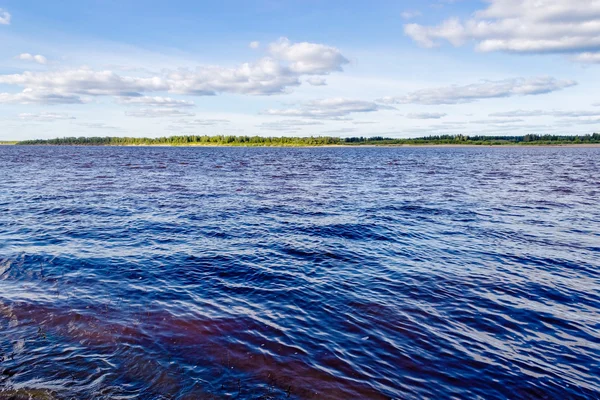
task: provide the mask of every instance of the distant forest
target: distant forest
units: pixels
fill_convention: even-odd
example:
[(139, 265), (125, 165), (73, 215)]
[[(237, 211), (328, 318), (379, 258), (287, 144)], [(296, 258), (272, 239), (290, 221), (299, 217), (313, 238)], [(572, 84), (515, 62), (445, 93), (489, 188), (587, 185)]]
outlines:
[(532, 134), (521, 136), (477, 136), (455, 135), (438, 135), (419, 138), (403, 139), (379, 137), (352, 137), (348, 138), (326, 137), (275, 137), (218, 135), (214, 136), (175, 136), (155, 138), (112, 137), (72, 137), (42, 140), (28, 140), (15, 143), (19, 145), (75, 145), (100, 146), (164, 145), (179, 146), (202, 145), (232, 146), (305, 146), (354, 145), (494, 145), (515, 145), (578, 144), (585, 144), (600, 143), (600, 132), (589, 135), (574, 136), (566, 135), (536, 135)]

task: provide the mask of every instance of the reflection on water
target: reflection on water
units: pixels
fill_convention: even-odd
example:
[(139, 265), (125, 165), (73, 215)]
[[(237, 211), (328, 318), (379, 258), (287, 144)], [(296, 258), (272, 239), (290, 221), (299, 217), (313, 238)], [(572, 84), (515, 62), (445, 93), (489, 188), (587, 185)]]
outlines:
[(183, 399), (250, 398), (348, 399), (353, 398), (596, 398), (600, 396), (600, 209), (600, 149), (546, 148), (342, 148), (322, 149), (14, 147), (0, 147), (0, 390), (5, 398)]

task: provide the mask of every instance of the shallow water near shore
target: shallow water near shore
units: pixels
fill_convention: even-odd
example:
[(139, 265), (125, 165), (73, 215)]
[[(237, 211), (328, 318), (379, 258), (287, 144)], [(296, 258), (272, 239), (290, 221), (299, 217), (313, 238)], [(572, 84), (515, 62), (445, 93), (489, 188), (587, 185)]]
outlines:
[(192, 399), (251, 398), (336, 399), (507, 398), (594, 399), (600, 397), (600, 148), (280, 148), (42, 147), (2, 146), (0, 150), (0, 390), (27, 390), (60, 399)]

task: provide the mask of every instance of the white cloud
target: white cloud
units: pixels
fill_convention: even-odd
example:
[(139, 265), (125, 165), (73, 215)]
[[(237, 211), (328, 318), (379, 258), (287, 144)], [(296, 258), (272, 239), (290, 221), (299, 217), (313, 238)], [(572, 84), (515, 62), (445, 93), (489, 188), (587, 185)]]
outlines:
[(22, 92), (18, 93), (0, 93), (0, 104), (43, 104), (47, 105), (62, 104), (82, 104), (86, 102), (83, 99), (77, 95), (64, 94), (41, 91), (35, 91), (31, 89), (26, 89)]
[(443, 132), (449, 134), (451, 134), (459, 130), (465, 129), (463, 126), (454, 126), (442, 125), (438, 124), (436, 125), (425, 126), (413, 127), (408, 127), (406, 132), (413, 133), (423, 135), (428, 135), (437, 134)]
[(155, 107), (181, 108), (190, 107), (194, 107), (195, 105), (194, 101), (180, 100), (174, 99), (169, 97), (151, 96), (142, 96), (138, 97), (121, 97), (117, 99), (118, 103), (126, 105), (146, 106)]
[(252, 49), (258, 49), (260, 46), (260, 42), (256, 41), (252, 41), (251, 43), (250, 41), (249, 47)]
[(75, 70), (40, 72), (25, 72), (21, 74), (5, 75), (0, 75), (0, 83), (21, 86), (39, 91), (51, 92), (59, 94), (100, 95), (135, 96), (144, 91), (155, 91), (168, 90), (170, 86), (162, 79), (157, 77), (149, 78), (122, 77), (111, 71), (95, 71), (84, 68)]
[(0, 9), (0, 25), (9, 25), (11, 22), (11, 14), (6, 11), (2, 9)]
[(430, 113), (426, 112), (422, 112), (420, 113), (411, 113), (407, 114), (407, 118), (412, 119), (439, 119), (444, 117), (448, 115), (445, 113), (434, 113), (436, 112)]
[(324, 131), (320, 132), (323, 134), (344, 134), (353, 133), (357, 131), (357, 129), (355, 128), (338, 128), (340, 129), (336, 129)]
[(87, 68), (41, 72), (25, 72), (21, 74), (0, 75), (0, 84), (15, 85), (40, 92), (51, 93), (62, 96), (72, 95), (138, 97), (151, 92), (165, 92), (201, 96), (229, 93), (255, 95), (269, 95), (289, 92), (291, 88), (300, 85), (300, 78), (304, 76), (324, 75), (342, 70), (342, 66), (348, 62), (338, 49), (324, 45), (304, 42), (293, 44), (286, 37), (270, 45), (271, 57), (264, 57), (253, 63), (244, 63), (237, 67), (201, 66), (193, 70), (186, 69), (166, 70), (154, 76), (123, 76), (110, 70), (98, 71)]
[(405, 33), (422, 46), (427, 47), (439, 46), (441, 40), (446, 40), (456, 47), (471, 41), (475, 42), (477, 50), (485, 52), (500, 51), (519, 53), (552, 53), (575, 54), (574, 60), (582, 62), (600, 62), (600, 0), (486, 0), (488, 4), (487, 8), (475, 12), (472, 17), (464, 21), (457, 18), (450, 18), (436, 26), (427, 26), (416, 24), (405, 24)]
[(342, 98), (333, 98), (329, 99), (315, 100), (305, 103), (297, 108), (279, 109), (269, 109), (264, 111), (263, 114), (268, 115), (273, 115), (291, 117), (302, 117), (320, 119), (342, 119), (353, 113), (362, 113), (373, 112), (384, 109), (390, 109), (391, 107), (377, 104), (373, 102)]
[(269, 122), (265, 122), (256, 126), (257, 128), (265, 130), (284, 131), (291, 132), (295, 132), (305, 126), (312, 126), (323, 125), (323, 123), (318, 121), (302, 120), (281, 120), (279, 121)]
[(123, 129), (115, 126), (112, 126), (105, 123), (99, 122), (84, 122), (80, 123), (77, 123), (77, 125), (92, 129), (113, 130), (121, 130)]
[[(172, 125), (167, 126), (166, 130), (179, 132), (194, 133), (199, 128), (219, 126), (226, 125), (230, 123), (230, 121), (226, 119), (178, 119), (180, 120), (172, 121)], [(238, 131), (238, 129), (226, 128), (230, 132)]]
[(556, 117), (565, 117), (576, 118), (581, 117), (600, 116), (600, 111), (586, 110), (577, 110), (573, 111), (559, 111), (545, 112), (545, 115), (548, 115)]
[(506, 124), (512, 124), (520, 122), (524, 122), (524, 120), (519, 118), (511, 118), (507, 119), (491, 119), (477, 120), (469, 121), (470, 123), (475, 124), (493, 124), (497, 125)]
[(165, 78), (169, 91), (173, 93), (203, 96), (221, 93), (230, 93), (256, 95), (268, 95), (285, 93), (292, 87), (300, 85), (299, 75), (291, 72), (288, 67), (271, 58), (264, 58), (254, 63), (247, 63), (235, 68), (211, 67), (200, 67), (193, 71), (183, 70), (169, 72)]
[(489, 114), (490, 117), (524, 117), (537, 116), (544, 115), (544, 111), (542, 110), (514, 110), (510, 111), (502, 112), (497, 112)]
[(596, 64), (600, 63), (600, 52), (593, 53), (591, 52), (585, 52), (583, 53), (576, 55), (573, 59), (578, 62), (592, 64)]
[(424, 136), (438, 134), (448, 134), (467, 133), (471, 135), (490, 135), (494, 134), (511, 135), (520, 135), (530, 133), (552, 133), (554, 129), (545, 125), (523, 124), (516, 123), (508, 124), (493, 124), (488, 121), (484, 122), (476, 122), (486, 126), (476, 127), (476, 131), (468, 132), (468, 127), (461, 125), (454, 125), (450, 126), (446, 125), (434, 125), (421, 127), (409, 128), (404, 132)]
[(560, 120), (556, 122), (556, 125), (564, 126), (585, 125), (600, 125), (600, 118), (592, 118), (590, 119), (568, 119)]
[(269, 45), (269, 52), (275, 59), (288, 61), (290, 70), (297, 74), (327, 74), (334, 71), (341, 71), (343, 66), (349, 63), (349, 60), (345, 58), (337, 48), (319, 44), (305, 42), (297, 43), (292, 43), (284, 37)]
[(135, 111), (131, 111), (125, 112), (125, 115), (132, 117), (147, 118), (175, 117), (195, 116), (195, 113), (186, 111), (183, 111), (171, 108), (166, 108), (162, 109), (156, 108), (150, 109), (142, 109)]
[(227, 124), (231, 121), (224, 119), (204, 119), (184, 120), (180, 120), (174, 121), (175, 124), (190, 126), (212, 126), (222, 124)]
[(554, 110), (550, 111), (540, 110), (511, 110), (513, 111), (499, 112), (489, 114), (489, 116), (494, 117), (535, 117), (542, 116), (565, 117), (575, 118), (579, 117), (600, 116), (600, 110), (576, 110), (568, 111)]
[(22, 113), (17, 116), (23, 120), (33, 121), (40, 122), (53, 122), (59, 120), (72, 120), (76, 118), (66, 114), (56, 113), (42, 112), (37, 114), (27, 113)]
[(412, 19), (422, 15), (421, 12), (417, 11), (405, 11), (401, 13), (401, 17), (406, 20)]
[(468, 103), (483, 99), (498, 98), (517, 96), (534, 95), (548, 93), (576, 85), (576, 82), (569, 80), (560, 80), (550, 77), (538, 77), (536, 78), (518, 78), (495, 81), (483, 81), (479, 83), (462, 86), (455, 85), (444, 87), (425, 89), (413, 92), (401, 97), (386, 97), (378, 101), (387, 104), (421, 104), (428, 105)]
[(30, 61), (38, 63), (43, 65), (47, 64), (47, 58), (41, 55), (33, 55), (29, 53), (23, 53), (16, 57), (19, 59), (25, 61)]
[(327, 83), (325, 79), (320, 77), (310, 77), (306, 79), (306, 82), (312, 86), (323, 86), (327, 85)]

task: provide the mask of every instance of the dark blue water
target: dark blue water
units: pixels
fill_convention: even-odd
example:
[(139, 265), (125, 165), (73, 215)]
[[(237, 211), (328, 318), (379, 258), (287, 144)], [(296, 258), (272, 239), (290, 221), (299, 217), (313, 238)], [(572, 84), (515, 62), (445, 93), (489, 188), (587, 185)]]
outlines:
[(58, 399), (280, 399), (414, 399), (428, 398), (483, 399), (600, 399), (600, 148), (121, 148), (0, 146), (0, 389), (47, 389)]

